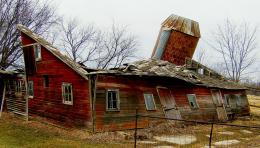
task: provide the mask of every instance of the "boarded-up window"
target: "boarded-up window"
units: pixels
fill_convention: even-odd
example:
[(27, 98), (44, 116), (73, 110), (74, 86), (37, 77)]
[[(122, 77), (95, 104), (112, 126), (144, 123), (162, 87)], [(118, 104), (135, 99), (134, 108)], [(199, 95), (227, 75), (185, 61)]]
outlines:
[(35, 44), (34, 47), (35, 61), (37, 61), (41, 60), (41, 45), (37, 44)]
[(115, 111), (121, 109), (119, 108), (120, 104), (119, 95), (119, 91), (117, 90), (107, 90), (106, 101), (107, 110), (110, 111)]
[(154, 100), (153, 94), (149, 93), (144, 93), (144, 98), (147, 111), (148, 110), (155, 110), (156, 108)]
[(33, 97), (34, 95), (34, 86), (33, 81), (28, 81), (28, 93), (29, 97)]
[(199, 107), (196, 100), (196, 95), (194, 94), (187, 94), (187, 97), (191, 108), (194, 109), (198, 109)]
[(66, 82), (62, 83), (62, 92), (63, 104), (72, 105), (73, 105), (73, 97), (72, 84), (68, 83), (64, 83)]

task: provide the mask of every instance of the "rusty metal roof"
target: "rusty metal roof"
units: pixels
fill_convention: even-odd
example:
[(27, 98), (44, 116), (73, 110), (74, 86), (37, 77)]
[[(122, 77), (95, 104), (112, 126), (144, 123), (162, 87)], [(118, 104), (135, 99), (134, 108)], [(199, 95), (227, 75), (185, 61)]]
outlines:
[(200, 34), (199, 23), (193, 20), (183, 17), (172, 14), (162, 23), (162, 27), (165, 29), (170, 29), (182, 32), (189, 35), (200, 38)]
[(160, 60), (154, 59), (151, 59), (147, 60), (143, 60), (128, 64), (126, 66), (115, 69), (107, 70), (102, 70), (94, 72), (88, 73), (91, 74), (107, 74), (126, 75), (130, 75), (149, 76), (168, 77), (170, 78), (179, 79), (195, 85), (210, 87), (214, 88), (231, 89), (246, 89), (246, 88), (242, 86), (223, 77), (211, 77), (199, 74), (196, 72), (192, 70), (187, 69), (185, 65), (183, 66), (177, 66), (167, 61)]
[(18, 24), (16, 28), (25, 34), (30, 37), (38, 43), (44, 47), (49, 51), (55, 56), (67, 65), (84, 78), (87, 79), (88, 79), (86, 75), (88, 72), (80, 65), (76, 62), (72, 60), (72, 59), (68, 57), (64, 54), (59, 51), (61, 50), (59, 50), (47, 41), (38, 35), (34, 33), (28, 28), (20, 24)]

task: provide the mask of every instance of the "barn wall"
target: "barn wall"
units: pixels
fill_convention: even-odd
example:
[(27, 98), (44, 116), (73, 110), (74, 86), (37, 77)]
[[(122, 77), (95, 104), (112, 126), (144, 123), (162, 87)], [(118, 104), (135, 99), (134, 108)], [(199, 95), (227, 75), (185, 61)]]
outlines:
[[(29, 115), (38, 115), (44, 117), (53, 121), (57, 121), (65, 125), (72, 126), (79, 126), (90, 125), (90, 114), (89, 93), (88, 82), (64, 63), (52, 54), (42, 46), (41, 47), (42, 60), (36, 62), (36, 74), (28, 76), (28, 80), (34, 82), (34, 98), (29, 100)], [(69, 105), (63, 104), (62, 95), (62, 82), (72, 83), (73, 93), (73, 105)], [(22, 41), (24, 45), (34, 43), (34, 41), (24, 34), (22, 34)], [(49, 87), (44, 87), (44, 75), (49, 75)]]
[[(214, 118), (215, 115), (216, 117), (216, 109), (213, 103), (211, 93), (209, 88), (203, 87), (195, 87), (197, 86), (185, 87), (183, 86), (179, 88), (174, 88), (174, 85), (173, 88), (171, 88), (172, 93), (175, 99), (176, 103), (178, 107), (181, 112), (183, 119), (192, 120), (210, 120)], [(191, 109), (187, 98), (187, 94), (195, 94), (197, 103), (198, 103), (199, 109)]]
[[(227, 111), (233, 114), (240, 115), (248, 115), (250, 114), (250, 110), (247, 96), (246, 91), (247, 90), (221, 90), (222, 97), (224, 98), (225, 93), (226, 94), (231, 95), (230, 102), (230, 107), (227, 107)], [(242, 104), (238, 106), (237, 103), (237, 97), (236, 99), (235, 95), (239, 94), (240, 94), (242, 98)]]
[[(181, 113), (182, 119), (195, 120), (211, 120), (216, 114), (216, 109), (212, 101), (210, 89), (203, 87), (194, 87), (182, 81), (166, 79), (153, 78), (137, 77), (109, 76), (99, 76), (97, 85), (96, 112), (96, 130), (110, 130), (125, 129), (134, 128), (135, 122), (135, 117), (126, 117), (129, 116), (135, 116), (135, 110), (137, 106), (139, 114), (154, 116), (159, 116), (164, 117), (162, 106), (157, 91), (156, 87), (158, 86), (165, 87), (169, 88)], [(106, 89), (119, 89), (120, 99), (120, 111), (106, 111)], [(148, 92), (152, 92), (156, 103), (157, 111), (147, 111), (145, 105), (143, 93)], [(198, 104), (200, 108), (198, 109), (191, 109), (187, 98), (185, 94), (192, 94), (196, 94)], [(148, 125), (149, 119), (145, 118), (140, 118), (142, 119), (138, 119), (139, 127), (144, 127)]]

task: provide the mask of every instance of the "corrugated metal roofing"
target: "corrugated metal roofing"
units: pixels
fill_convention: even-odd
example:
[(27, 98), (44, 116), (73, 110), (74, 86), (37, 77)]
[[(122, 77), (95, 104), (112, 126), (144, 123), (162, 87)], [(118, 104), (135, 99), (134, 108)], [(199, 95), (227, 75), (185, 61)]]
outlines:
[(200, 38), (200, 34), (199, 23), (190, 19), (183, 17), (172, 14), (162, 23), (162, 27), (182, 32), (189, 35)]
[(84, 69), (83, 69), (81, 65), (74, 61), (70, 58), (60, 52), (60, 51), (47, 41), (38, 35), (34, 33), (28, 28), (20, 24), (17, 25), (18, 30), (19, 30), (30, 37), (38, 43), (44, 47), (49, 51), (55, 56), (62, 61), (76, 72), (82, 76), (83, 78), (88, 79), (86, 75), (88, 72)]

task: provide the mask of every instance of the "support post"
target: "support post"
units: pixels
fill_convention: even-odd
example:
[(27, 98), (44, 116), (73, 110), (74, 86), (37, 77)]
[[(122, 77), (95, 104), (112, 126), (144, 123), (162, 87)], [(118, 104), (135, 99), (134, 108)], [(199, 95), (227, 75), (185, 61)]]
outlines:
[(3, 107), (4, 104), (5, 96), (6, 87), (5, 82), (3, 82), (4, 84), (3, 92), (2, 96), (2, 100), (0, 108), (0, 117), (1, 117), (4, 105)]
[(138, 147), (137, 146), (137, 129), (138, 115), (138, 110), (136, 107), (135, 121), (135, 130), (134, 137), (135, 141), (134, 148)]
[(214, 123), (212, 121), (210, 134), (209, 141), (209, 148), (211, 148), (212, 136), (213, 131), (213, 127)]

